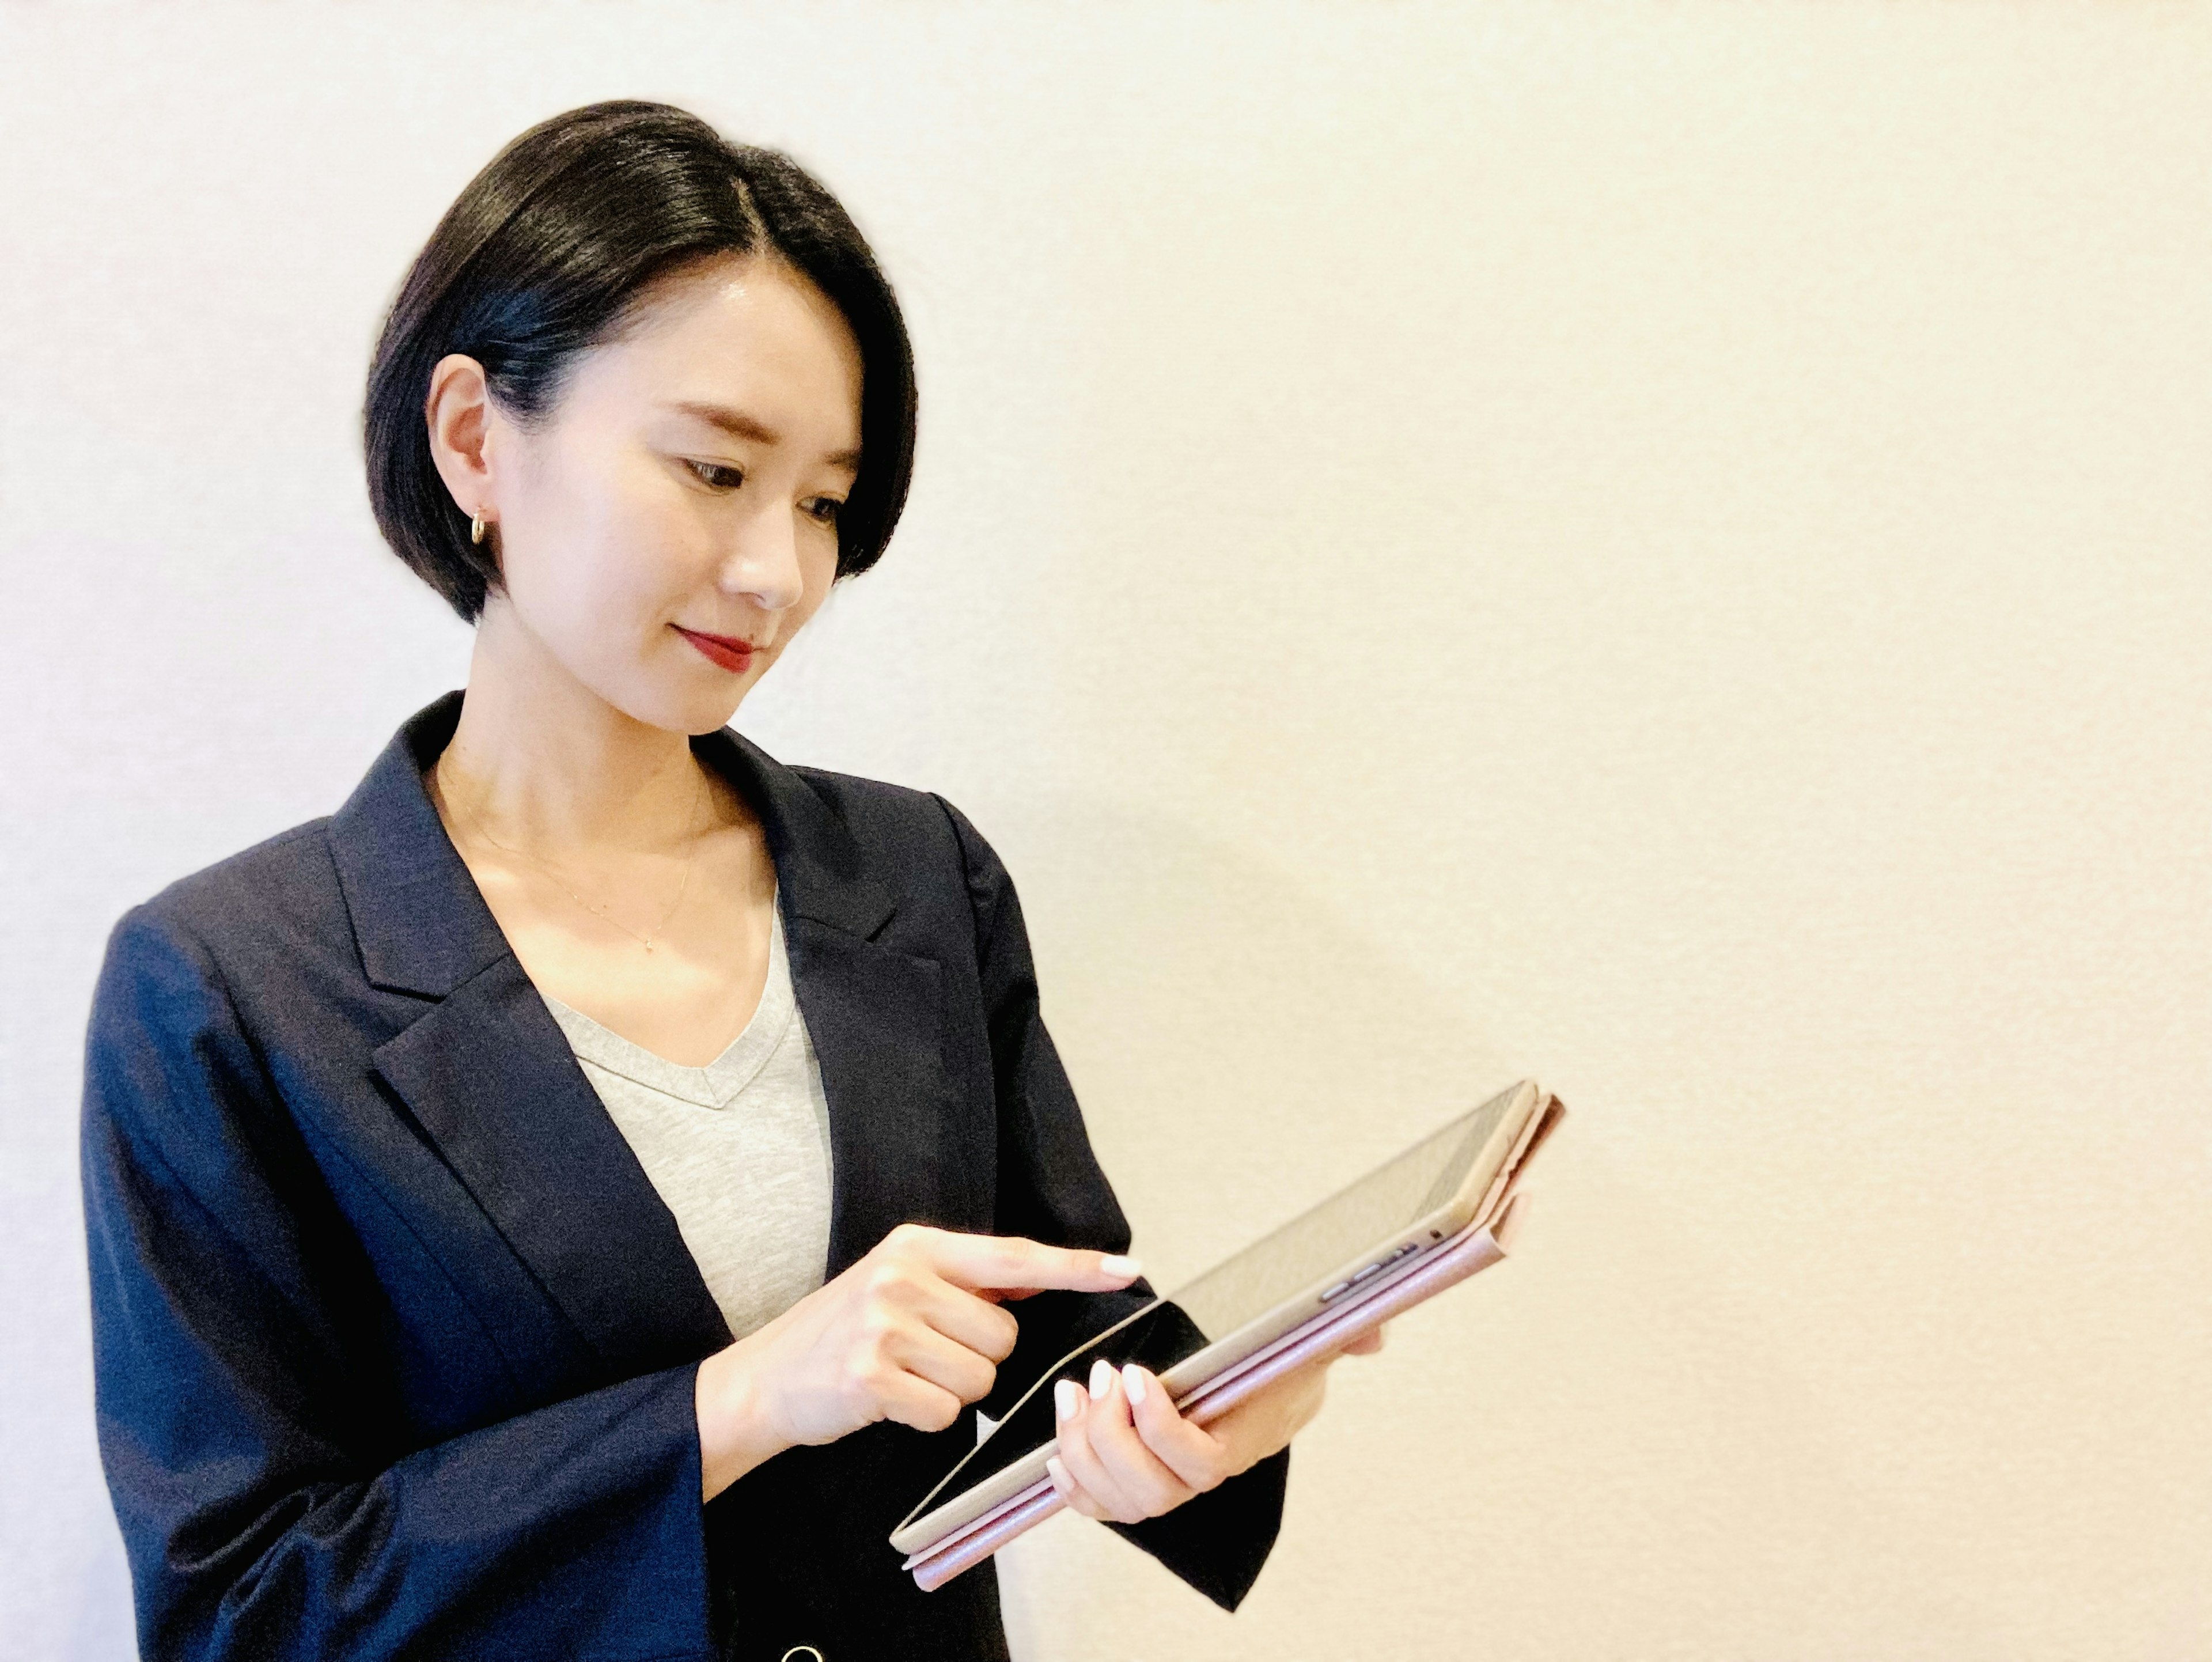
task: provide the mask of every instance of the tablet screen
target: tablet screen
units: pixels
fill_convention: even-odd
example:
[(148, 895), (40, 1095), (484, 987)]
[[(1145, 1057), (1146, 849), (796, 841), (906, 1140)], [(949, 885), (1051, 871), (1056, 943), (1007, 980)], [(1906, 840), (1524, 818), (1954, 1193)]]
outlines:
[(1030, 1385), (986, 1440), (953, 1470), (908, 1520), (1021, 1461), (1052, 1440), (1057, 1432), (1049, 1385), (1059, 1378), (1085, 1379), (1096, 1359), (1118, 1365), (1133, 1360), (1158, 1374), (1283, 1306), (1324, 1277), (1340, 1272), (1372, 1249), (1383, 1246), (1449, 1203), (1512, 1104), (1516, 1093), (1510, 1090), (1460, 1118), (1176, 1291), (1092, 1339)]

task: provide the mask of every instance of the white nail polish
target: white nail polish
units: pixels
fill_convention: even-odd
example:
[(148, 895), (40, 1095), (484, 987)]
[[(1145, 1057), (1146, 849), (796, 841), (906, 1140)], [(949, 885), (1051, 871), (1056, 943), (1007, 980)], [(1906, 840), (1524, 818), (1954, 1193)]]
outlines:
[(1063, 1491), (1072, 1491), (1073, 1485), (1063, 1464), (1057, 1456), (1048, 1457), (1046, 1464), (1048, 1475), (1056, 1487)]
[(1145, 1399), (1146, 1387), (1141, 1372), (1133, 1362), (1124, 1367), (1122, 1373), (1123, 1382), (1129, 1401), (1133, 1407), (1140, 1405)]
[(1114, 1371), (1112, 1366), (1102, 1357), (1095, 1361), (1089, 1380), (1089, 1394), (1093, 1400), (1102, 1400), (1111, 1385)]
[(1054, 1396), (1057, 1417), (1064, 1422), (1074, 1417), (1081, 1397), (1081, 1389), (1072, 1380), (1061, 1379), (1054, 1385)]
[(1141, 1264), (1136, 1257), (1122, 1255), (1106, 1255), (1102, 1257), (1101, 1268), (1103, 1272), (1111, 1275), (1133, 1278), (1141, 1273)]

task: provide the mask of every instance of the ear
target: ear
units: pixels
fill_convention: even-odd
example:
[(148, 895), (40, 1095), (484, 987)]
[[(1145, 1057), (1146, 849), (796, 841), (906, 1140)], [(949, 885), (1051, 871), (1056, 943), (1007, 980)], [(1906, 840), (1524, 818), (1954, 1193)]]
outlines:
[(481, 512), (488, 521), (497, 521), (496, 486), (489, 436), (496, 417), (490, 405), (483, 365), (464, 354), (451, 354), (441, 359), (432, 371), (424, 411), (432, 457), (439, 474), (462, 514), (472, 516)]

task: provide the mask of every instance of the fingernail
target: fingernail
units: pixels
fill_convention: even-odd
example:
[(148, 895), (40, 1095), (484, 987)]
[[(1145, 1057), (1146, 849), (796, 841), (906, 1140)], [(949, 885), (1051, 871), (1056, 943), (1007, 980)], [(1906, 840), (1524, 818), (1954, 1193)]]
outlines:
[(1090, 1397), (1094, 1400), (1103, 1399), (1110, 1386), (1114, 1373), (1112, 1366), (1102, 1357), (1095, 1361), (1089, 1380)]
[(1048, 1457), (1047, 1463), (1048, 1472), (1056, 1488), (1065, 1492), (1072, 1489), (1073, 1485), (1064, 1465), (1057, 1456)]
[(1110, 1275), (1133, 1278), (1141, 1273), (1141, 1264), (1136, 1257), (1122, 1255), (1107, 1255), (1101, 1257), (1101, 1267), (1103, 1273)]
[(1141, 1372), (1134, 1363), (1125, 1365), (1122, 1370), (1122, 1378), (1129, 1401), (1133, 1407), (1141, 1405), (1146, 1397), (1146, 1387)]
[(1054, 1385), (1054, 1397), (1057, 1416), (1062, 1422), (1070, 1420), (1075, 1415), (1081, 1400), (1081, 1390), (1073, 1380), (1061, 1379)]

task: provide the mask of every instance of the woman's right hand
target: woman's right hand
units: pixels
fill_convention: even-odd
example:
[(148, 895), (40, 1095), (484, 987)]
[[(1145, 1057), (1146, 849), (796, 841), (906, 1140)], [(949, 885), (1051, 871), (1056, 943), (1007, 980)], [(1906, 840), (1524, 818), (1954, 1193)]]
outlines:
[(1113, 1291), (1127, 1287), (1140, 1271), (1132, 1258), (1050, 1246), (1023, 1238), (983, 1236), (902, 1223), (850, 1268), (771, 1321), (701, 1364), (695, 1389), (706, 1500), (786, 1447), (831, 1441), (884, 1418), (930, 1432), (949, 1428), (965, 1405), (988, 1395), (1018, 1334), (1015, 1319), (999, 1302), (1044, 1290)]

